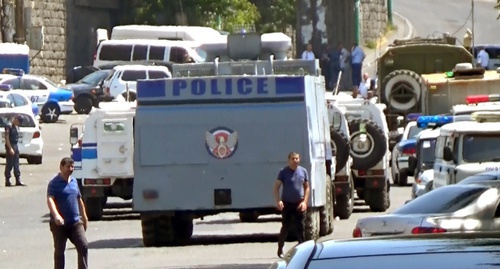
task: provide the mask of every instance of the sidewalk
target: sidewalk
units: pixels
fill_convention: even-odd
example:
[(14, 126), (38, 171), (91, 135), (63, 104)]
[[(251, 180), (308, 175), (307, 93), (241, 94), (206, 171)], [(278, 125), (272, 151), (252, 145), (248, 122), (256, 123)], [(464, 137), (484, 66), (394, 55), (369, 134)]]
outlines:
[(366, 56), (363, 66), (363, 73), (367, 71), (370, 75), (374, 75), (376, 70), (376, 61), (379, 56), (385, 51), (389, 44), (392, 44), (394, 40), (399, 39), (406, 39), (410, 38), (414, 36), (413, 26), (411, 24), (408, 20), (397, 13), (393, 13), (393, 23), (397, 29), (389, 32), (383, 37), (381, 38), (376, 47), (377, 48), (370, 49), (363, 45), (361, 46), (365, 52)]

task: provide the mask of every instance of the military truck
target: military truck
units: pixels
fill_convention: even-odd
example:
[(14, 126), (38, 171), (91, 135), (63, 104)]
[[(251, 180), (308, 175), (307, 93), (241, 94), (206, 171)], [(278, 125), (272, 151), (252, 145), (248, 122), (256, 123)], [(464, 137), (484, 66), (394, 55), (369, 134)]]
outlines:
[(305, 239), (313, 239), (332, 233), (334, 217), (332, 187), (336, 161), (332, 153), (328, 115), (324, 93), (324, 78), (320, 76), (319, 61), (289, 60), (253, 61), (260, 53), (260, 35), (242, 34), (228, 36), (229, 53), (234, 62), (173, 65), (174, 78), (138, 81), (135, 129), (133, 209), (140, 213), (144, 246), (188, 244), (193, 232), (193, 219), (225, 212), (250, 213), (254, 215), (278, 214), (272, 190), (278, 171), (286, 165), (286, 157), (290, 151), (297, 151), (301, 156), (301, 163), (309, 172), (311, 191), (306, 218)]
[(381, 102), (387, 105), (386, 114), (388, 118), (389, 129), (392, 131), (397, 129), (397, 117), (402, 115), (404, 119), (408, 113), (421, 112), (422, 88), (422, 74), (441, 73), (453, 70), (458, 63), (471, 63), (473, 59), (472, 55), (467, 49), (462, 46), (456, 45), (456, 38), (445, 34), (439, 38), (415, 38), (403, 40), (395, 40), (380, 57), (377, 62), (378, 92)]

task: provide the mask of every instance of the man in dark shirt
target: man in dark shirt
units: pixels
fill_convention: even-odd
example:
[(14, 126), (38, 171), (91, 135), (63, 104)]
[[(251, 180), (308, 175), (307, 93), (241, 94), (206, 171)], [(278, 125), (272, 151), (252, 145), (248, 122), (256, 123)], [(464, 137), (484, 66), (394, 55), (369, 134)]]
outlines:
[(88, 245), (85, 233), (87, 228), (88, 220), (78, 184), (75, 178), (71, 177), (74, 167), (74, 161), (68, 157), (64, 157), (60, 163), (60, 173), (49, 182), (47, 192), (47, 204), (50, 211), (50, 228), (53, 236), (54, 244), (54, 269), (63, 269), (65, 266), (65, 251), (67, 238), (74, 244), (78, 254), (78, 269), (88, 269)]
[[(288, 165), (280, 170), (279, 174), (274, 186), (274, 193), (276, 200), (278, 210), (282, 211), (282, 226), (280, 231), (277, 255), (282, 259), (284, 243), (288, 234), (288, 231), (294, 219), (298, 242), (300, 245), (304, 240), (304, 221), (309, 199), (309, 181), (307, 169), (299, 165), (300, 161), (300, 155), (294, 151), (288, 155)], [(279, 196), (280, 186), (283, 186), (281, 197)]]
[(22, 122), (22, 116), (15, 116), (12, 120), (11, 124), (5, 126), (5, 140), (6, 158), (5, 173), (4, 171), (5, 179), (5, 186), (12, 186), (10, 180), (12, 168), (14, 170), (14, 174), (16, 181), (16, 186), (27, 186), (20, 180), (19, 157), (19, 150), (18, 146), (19, 134), (19, 127)]

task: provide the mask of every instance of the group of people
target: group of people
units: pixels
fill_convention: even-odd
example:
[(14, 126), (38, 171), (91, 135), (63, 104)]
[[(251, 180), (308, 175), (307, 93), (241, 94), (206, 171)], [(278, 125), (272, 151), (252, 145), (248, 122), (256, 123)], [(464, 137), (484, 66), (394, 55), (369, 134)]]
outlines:
[[(327, 89), (333, 91), (338, 87), (338, 91), (352, 91), (354, 97), (361, 97), (366, 99), (370, 98), (372, 94), (369, 90), (372, 82), (368, 73), (362, 74), (362, 68), (366, 55), (364, 51), (357, 43), (353, 43), (350, 51), (344, 47), (343, 43), (339, 42), (336, 47), (333, 47), (329, 44), (327, 44), (320, 58), (322, 68), (325, 79)], [(302, 54), (301, 59), (306, 60), (312, 60), (317, 59), (311, 44), (307, 44), (306, 48)]]

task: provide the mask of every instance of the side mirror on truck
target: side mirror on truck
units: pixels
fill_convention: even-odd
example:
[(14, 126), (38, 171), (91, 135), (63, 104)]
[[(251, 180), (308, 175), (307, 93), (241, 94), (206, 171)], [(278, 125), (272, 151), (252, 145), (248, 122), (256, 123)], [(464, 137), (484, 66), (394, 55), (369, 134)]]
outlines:
[(76, 127), (71, 127), (70, 130), (70, 143), (72, 146), (78, 143), (78, 128)]

